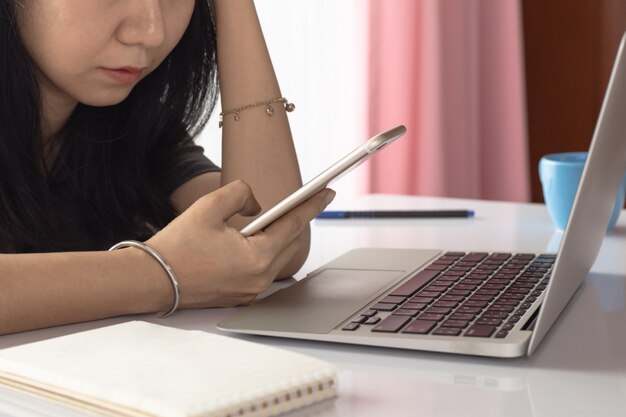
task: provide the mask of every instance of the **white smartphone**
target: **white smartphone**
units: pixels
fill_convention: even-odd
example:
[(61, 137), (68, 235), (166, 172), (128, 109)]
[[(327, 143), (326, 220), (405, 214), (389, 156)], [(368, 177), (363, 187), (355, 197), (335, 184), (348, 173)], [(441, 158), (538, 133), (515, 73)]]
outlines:
[(250, 236), (260, 231), (285, 214), (328, 186), (331, 182), (350, 171), (395, 140), (406, 133), (406, 128), (402, 124), (391, 129), (381, 132), (373, 137), (328, 168), (290, 195), (281, 201), (239, 231), (245, 236)]

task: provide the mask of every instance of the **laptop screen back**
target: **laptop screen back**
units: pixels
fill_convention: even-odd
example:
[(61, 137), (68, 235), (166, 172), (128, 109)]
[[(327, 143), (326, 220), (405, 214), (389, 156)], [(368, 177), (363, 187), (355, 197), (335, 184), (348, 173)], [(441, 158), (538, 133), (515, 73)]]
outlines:
[(529, 355), (533, 352), (588, 273), (596, 258), (605, 235), (613, 208), (626, 168), (626, 33), (622, 38), (593, 137), (589, 153), (567, 228), (566, 228), (556, 262), (550, 286), (547, 290), (528, 350)]

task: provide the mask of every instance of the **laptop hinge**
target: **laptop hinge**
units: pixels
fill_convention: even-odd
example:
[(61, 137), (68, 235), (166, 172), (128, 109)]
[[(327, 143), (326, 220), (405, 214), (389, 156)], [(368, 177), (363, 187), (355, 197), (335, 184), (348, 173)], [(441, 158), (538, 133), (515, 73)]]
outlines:
[(530, 331), (534, 330), (535, 325), (537, 321), (538, 316), (541, 309), (541, 303), (538, 307), (529, 318), (524, 325), (523, 324), (522, 330), (526, 330)]

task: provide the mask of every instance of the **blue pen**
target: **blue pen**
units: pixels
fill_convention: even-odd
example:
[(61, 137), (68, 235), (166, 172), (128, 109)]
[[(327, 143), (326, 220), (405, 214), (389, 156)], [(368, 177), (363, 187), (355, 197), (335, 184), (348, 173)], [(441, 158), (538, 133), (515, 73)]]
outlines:
[(341, 219), (356, 218), (360, 219), (365, 218), (469, 218), (474, 217), (475, 213), (473, 210), (405, 210), (407, 211), (399, 210), (374, 210), (372, 211), (324, 211), (317, 216), (317, 219)]

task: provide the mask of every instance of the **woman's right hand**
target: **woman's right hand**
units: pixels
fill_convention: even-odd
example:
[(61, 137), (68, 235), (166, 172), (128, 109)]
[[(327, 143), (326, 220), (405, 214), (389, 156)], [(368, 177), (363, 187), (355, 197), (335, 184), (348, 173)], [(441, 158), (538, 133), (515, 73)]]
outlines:
[(299, 247), (298, 237), (308, 223), (328, 205), (336, 193), (327, 188), (277, 220), (261, 232), (247, 238), (229, 225), (227, 220), (236, 215), (250, 216), (258, 214), (260, 208), (249, 186), (241, 181), (235, 181), (201, 198), (154, 236), (146, 242), (161, 254), (173, 269), (179, 281), (181, 293), (180, 308), (227, 307), (250, 303), (261, 292), (268, 288), (279, 272), (298, 251)]

